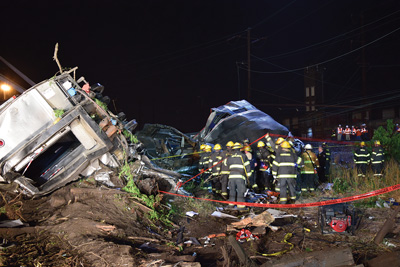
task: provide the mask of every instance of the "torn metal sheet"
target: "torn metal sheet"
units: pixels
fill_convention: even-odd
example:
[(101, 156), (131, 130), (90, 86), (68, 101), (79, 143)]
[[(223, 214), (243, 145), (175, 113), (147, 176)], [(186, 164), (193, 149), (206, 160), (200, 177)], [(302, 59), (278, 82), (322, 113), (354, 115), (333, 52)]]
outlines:
[(176, 170), (191, 165), (196, 161), (198, 156), (194, 152), (196, 142), (192, 138), (176, 129), (169, 126), (157, 124), (145, 124), (142, 130), (135, 132), (138, 139), (144, 146), (145, 154), (151, 161), (154, 166)]
[[(268, 132), (275, 135), (291, 136), (290, 131), (284, 126), (275, 121), (272, 117), (258, 109), (245, 100), (239, 101), (231, 101), (225, 105), (213, 108), (205, 126), (198, 135), (198, 141), (202, 143), (216, 143), (225, 144), (229, 141), (240, 142), (243, 140), (248, 138), (251, 142), (259, 138)], [(277, 137), (273, 136), (273, 140)]]

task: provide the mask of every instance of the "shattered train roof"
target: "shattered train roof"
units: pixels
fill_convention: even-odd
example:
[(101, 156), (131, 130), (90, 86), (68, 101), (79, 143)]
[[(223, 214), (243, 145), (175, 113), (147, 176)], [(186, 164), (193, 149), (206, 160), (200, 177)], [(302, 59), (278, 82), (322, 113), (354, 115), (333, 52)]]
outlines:
[(269, 115), (259, 110), (244, 99), (240, 101), (231, 101), (225, 105), (220, 106), (212, 109), (211, 113), (208, 118), (206, 125), (201, 131), (198, 137), (200, 142), (209, 143), (219, 143), (224, 144), (229, 141), (241, 141), (247, 138), (252, 142), (269, 132), (273, 134), (286, 136), (291, 135), (288, 129), (276, 121)]

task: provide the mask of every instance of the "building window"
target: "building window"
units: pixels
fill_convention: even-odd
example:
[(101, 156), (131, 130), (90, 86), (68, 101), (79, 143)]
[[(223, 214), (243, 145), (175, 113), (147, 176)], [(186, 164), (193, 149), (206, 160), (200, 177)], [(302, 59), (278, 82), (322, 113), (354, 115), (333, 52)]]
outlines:
[[(311, 110), (314, 111), (315, 111), (315, 101), (312, 101), (311, 104)], [(312, 88), (313, 88), (313, 87), (312, 86)]]
[(309, 92), (310, 88), (308, 87), (304, 88), (306, 89), (306, 97), (309, 97)]
[(315, 86), (312, 86), (311, 89), (311, 96), (315, 96)]

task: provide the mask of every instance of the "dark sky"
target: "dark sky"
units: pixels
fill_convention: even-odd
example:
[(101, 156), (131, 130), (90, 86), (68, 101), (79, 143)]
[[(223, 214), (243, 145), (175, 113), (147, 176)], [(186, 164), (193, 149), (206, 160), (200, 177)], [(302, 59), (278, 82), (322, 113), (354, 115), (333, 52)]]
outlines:
[[(55, 44), (59, 43), (58, 57), (63, 67), (79, 67), (77, 76), (84, 76), (91, 84), (99, 82), (105, 86), (105, 95), (111, 96), (118, 110), (125, 112), (130, 119), (136, 119), (141, 127), (146, 123), (158, 123), (172, 126), (184, 132), (197, 132), (204, 126), (211, 108), (233, 101), (247, 98), (247, 29), (251, 27), (251, 77), (252, 89), (250, 102), (268, 114), (278, 116), (281, 111), (292, 112), (304, 108), (304, 84), (303, 67), (315, 64), (324, 69), (324, 85), (327, 103), (344, 103), (347, 99), (359, 99), (362, 83), (362, 65), (367, 66), (366, 76), (370, 95), (382, 90), (399, 90), (400, 52), (400, 1), (396, 0), (311, 0), (283, 1), (269, 0), (157, 1), (117, 1), (21, 1), (15, 0), (0, 2), (2, 32), (0, 46), (0, 55), (37, 83), (51, 77), (59, 70), (52, 58)], [(21, 85), (26, 86), (22, 81), (18, 80)]]

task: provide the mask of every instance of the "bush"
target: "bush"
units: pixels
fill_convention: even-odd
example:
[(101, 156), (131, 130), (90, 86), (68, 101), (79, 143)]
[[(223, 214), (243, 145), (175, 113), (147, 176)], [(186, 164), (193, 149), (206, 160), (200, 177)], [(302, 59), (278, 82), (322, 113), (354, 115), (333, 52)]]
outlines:
[(400, 134), (395, 131), (395, 125), (391, 119), (390, 118), (387, 122), (386, 129), (382, 126), (378, 127), (378, 129), (374, 131), (373, 140), (379, 140), (381, 144), (385, 151), (385, 154), (386, 158), (392, 158), (396, 160), (398, 162), (400, 162)]

